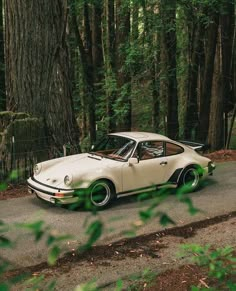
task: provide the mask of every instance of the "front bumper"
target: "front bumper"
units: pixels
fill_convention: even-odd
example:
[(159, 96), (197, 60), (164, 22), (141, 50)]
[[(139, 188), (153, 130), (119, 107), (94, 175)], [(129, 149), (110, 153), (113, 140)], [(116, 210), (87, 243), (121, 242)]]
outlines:
[(77, 203), (79, 199), (78, 196), (75, 196), (75, 190), (68, 190), (51, 187), (48, 186), (38, 182), (34, 179), (30, 178), (27, 180), (28, 186), (28, 191), (30, 194), (34, 194), (38, 197), (44, 200), (54, 204), (70, 204)]

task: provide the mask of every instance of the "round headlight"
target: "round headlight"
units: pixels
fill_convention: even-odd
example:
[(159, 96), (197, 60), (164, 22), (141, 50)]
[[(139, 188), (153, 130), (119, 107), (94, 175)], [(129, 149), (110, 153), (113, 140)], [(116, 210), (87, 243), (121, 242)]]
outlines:
[(72, 176), (70, 175), (66, 175), (64, 178), (64, 184), (68, 186), (72, 183)]
[(42, 166), (41, 164), (36, 164), (34, 167), (33, 171), (35, 176), (36, 175), (37, 175), (41, 172)]

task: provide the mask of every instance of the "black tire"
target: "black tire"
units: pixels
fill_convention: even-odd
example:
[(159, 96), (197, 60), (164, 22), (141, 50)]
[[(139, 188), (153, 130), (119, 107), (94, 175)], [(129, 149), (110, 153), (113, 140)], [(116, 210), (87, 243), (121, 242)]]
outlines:
[(90, 200), (92, 207), (94, 207), (97, 209), (102, 209), (109, 205), (114, 198), (115, 197), (115, 193), (114, 186), (109, 182), (105, 180), (98, 180), (91, 185), (89, 189)]
[(190, 166), (186, 168), (181, 175), (179, 183), (179, 186), (182, 187), (184, 192), (192, 192), (198, 188), (200, 183), (200, 172), (198, 167), (196, 166)]

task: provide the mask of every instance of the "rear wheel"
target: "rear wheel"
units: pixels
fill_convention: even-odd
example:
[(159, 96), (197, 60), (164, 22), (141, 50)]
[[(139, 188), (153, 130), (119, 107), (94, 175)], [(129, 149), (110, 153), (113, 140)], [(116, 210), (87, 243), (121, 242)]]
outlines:
[(191, 192), (198, 188), (200, 181), (200, 177), (198, 168), (194, 166), (189, 166), (191, 167), (187, 167), (183, 172), (180, 178), (180, 186), (184, 188), (182, 189), (187, 192)]
[(90, 201), (92, 205), (93, 206), (99, 209), (99, 208), (103, 208), (110, 204), (113, 199), (115, 195), (114, 187), (113, 186), (110, 182), (103, 180), (99, 180), (92, 184), (90, 188)]

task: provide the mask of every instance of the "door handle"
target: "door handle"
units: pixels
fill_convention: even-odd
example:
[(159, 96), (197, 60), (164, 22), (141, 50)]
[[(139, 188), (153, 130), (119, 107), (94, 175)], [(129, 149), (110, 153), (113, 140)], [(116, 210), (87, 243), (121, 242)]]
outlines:
[(159, 164), (162, 165), (166, 165), (167, 163), (167, 161), (163, 161)]

